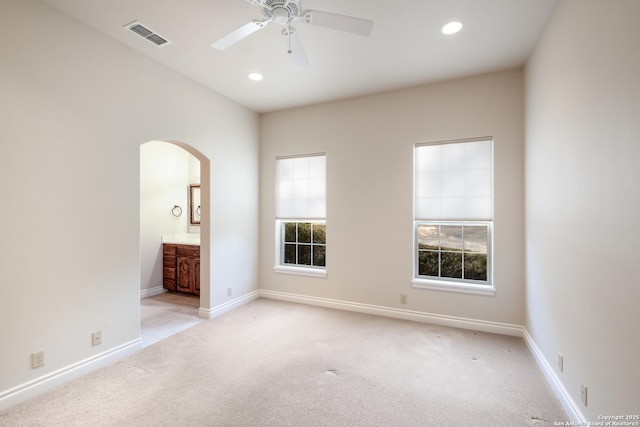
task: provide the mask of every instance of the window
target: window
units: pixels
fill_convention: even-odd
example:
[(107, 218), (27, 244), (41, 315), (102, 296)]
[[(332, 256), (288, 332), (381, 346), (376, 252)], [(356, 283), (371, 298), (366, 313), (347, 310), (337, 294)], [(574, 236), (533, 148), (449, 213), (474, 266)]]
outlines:
[(488, 278), (487, 262), (488, 248), (488, 225), (471, 225), (451, 223), (446, 224), (418, 222), (417, 226), (418, 254), (418, 276), (454, 279), (471, 280), (486, 282)]
[(326, 224), (318, 222), (288, 222), (282, 222), (282, 242), (283, 249), (281, 253), (282, 258), (281, 263), (285, 265), (295, 265), (319, 267), (326, 267), (325, 257), (326, 247)]
[(276, 272), (326, 277), (326, 162), (324, 153), (304, 156), (277, 158), (276, 195), (276, 259), (274, 268)]
[(414, 156), (414, 277), (412, 284), (417, 287), (487, 294), (495, 294), (492, 279), (492, 247), (493, 187), (493, 142), (489, 139), (479, 139), (415, 145)]

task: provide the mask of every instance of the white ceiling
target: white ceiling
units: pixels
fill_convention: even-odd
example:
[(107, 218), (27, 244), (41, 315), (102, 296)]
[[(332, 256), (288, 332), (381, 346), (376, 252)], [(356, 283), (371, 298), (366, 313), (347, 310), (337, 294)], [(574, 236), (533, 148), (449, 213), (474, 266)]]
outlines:
[[(274, 22), (224, 51), (209, 47), (212, 42), (252, 19), (262, 18), (259, 8), (244, 0), (42, 0), (115, 39), (257, 112), (266, 112), (310, 104), (518, 67), (525, 63), (552, 12), (555, 0), (300, 0), (301, 9), (313, 9), (374, 20), (375, 25), (370, 38), (299, 22), (295, 24), (312, 67), (299, 72), (294, 69), (280, 36), (281, 27)], [(170, 45), (159, 48), (123, 27), (136, 20), (171, 41)], [(440, 31), (442, 26), (453, 19), (465, 24), (460, 34), (445, 36)], [(249, 81), (247, 74), (255, 71), (262, 73), (265, 79), (260, 82)]]

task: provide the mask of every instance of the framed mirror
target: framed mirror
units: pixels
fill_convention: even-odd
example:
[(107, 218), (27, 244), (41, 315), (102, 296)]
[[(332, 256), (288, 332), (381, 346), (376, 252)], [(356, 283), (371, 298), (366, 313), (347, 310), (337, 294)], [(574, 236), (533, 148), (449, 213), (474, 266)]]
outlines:
[(200, 225), (201, 202), (200, 191), (200, 184), (190, 184), (189, 187), (189, 197), (190, 225)]

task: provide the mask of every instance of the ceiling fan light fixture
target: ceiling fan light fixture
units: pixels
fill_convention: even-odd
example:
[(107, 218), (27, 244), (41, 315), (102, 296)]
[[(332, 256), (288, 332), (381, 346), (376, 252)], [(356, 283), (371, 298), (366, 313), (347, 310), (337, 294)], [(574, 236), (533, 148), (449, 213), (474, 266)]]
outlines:
[(273, 21), (281, 25), (285, 25), (289, 23), (292, 19), (291, 20), (291, 15), (289, 11), (283, 7), (277, 7), (273, 9), (272, 14)]
[(455, 21), (453, 21), (448, 23), (442, 27), (442, 33), (446, 35), (451, 35), (456, 33), (460, 31), (463, 27), (462, 23)]
[(253, 72), (248, 74), (248, 78), (253, 81), (260, 81), (264, 78), (262, 74), (255, 72)]

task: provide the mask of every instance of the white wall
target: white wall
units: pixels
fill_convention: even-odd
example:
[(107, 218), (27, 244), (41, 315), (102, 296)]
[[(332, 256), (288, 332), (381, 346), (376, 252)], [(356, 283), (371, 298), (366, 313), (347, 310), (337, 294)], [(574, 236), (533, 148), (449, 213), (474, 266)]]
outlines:
[[(261, 115), (261, 211), (260, 272), (261, 288), (280, 292), (496, 322), (521, 325), (523, 321), (524, 288), (523, 147), (523, 79), (521, 70), (516, 70), (308, 107)], [(495, 142), (495, 275), (496, 296), (482, 296), (412, 288), (413, 243), (412, 191), (413, 145), (419, 142), (446, 140), (493, 135)], [(274, 190), (276, 156), (327, 152), (327, 279), (322, 279), (274, 274)], [(408, 294), (408, 304), (400, 304), (400, 294)]]
[[(597, 415), (638, 414), (640, 407), (640, 358), (640, 297), (638, 251), (640, 241), (640, 70), (640, 3), (636, 0), (561, 0), (526, 69), (526, 237), (527, 305), (526, 328), (587, 420), (598, 421)], [(580, 403), (580, 382), (588, 386), (588, 407)], [(559, 373), (556, 362), (558, 351), (564, 354), (564, 373)]]
[[(257, 249), (254, 244), (258, 207), (258, 115), (81, 24), (36, 0), (0, 0), (0, 194), (2, 198), (0, 229), (0, 368), (0, 405), (9, 390), (100, 354), (139, 342), (140, 242), (140, 144), (153, 140), (172, 140), (191, 145), (206, 161), (201, 175), (211, 189), (203, 187), (203, 206), (212, 203), (211, 212), (202, 212), (212, 227), (203, 230), (202, 253), (210, 262), (211, 290), (201, 297), (201, 305), (207, 309), (227, 302), (226, 288), (231, 282), (235, 287), (234, 297), (257, 289)], [(44, 349), (46, 366), (30, 370), (30, 353)], [(102, 330), (103, 344), (93, 348), (90, 343), (91, 331)]]
[[(140, 247), (141, 291), (147, 290), (163, 286), (162, 235), (167, 235), (191, 232), (199, 233), (200, 226), (189, 226), (189, 184), (200, 183), (200, 167), (198, 159), (182, 148), (167, 142), (151, 141), (140, 146)], [(180, 216), (173, 216), (172, 211), (177, 204), (183, 212)]]

